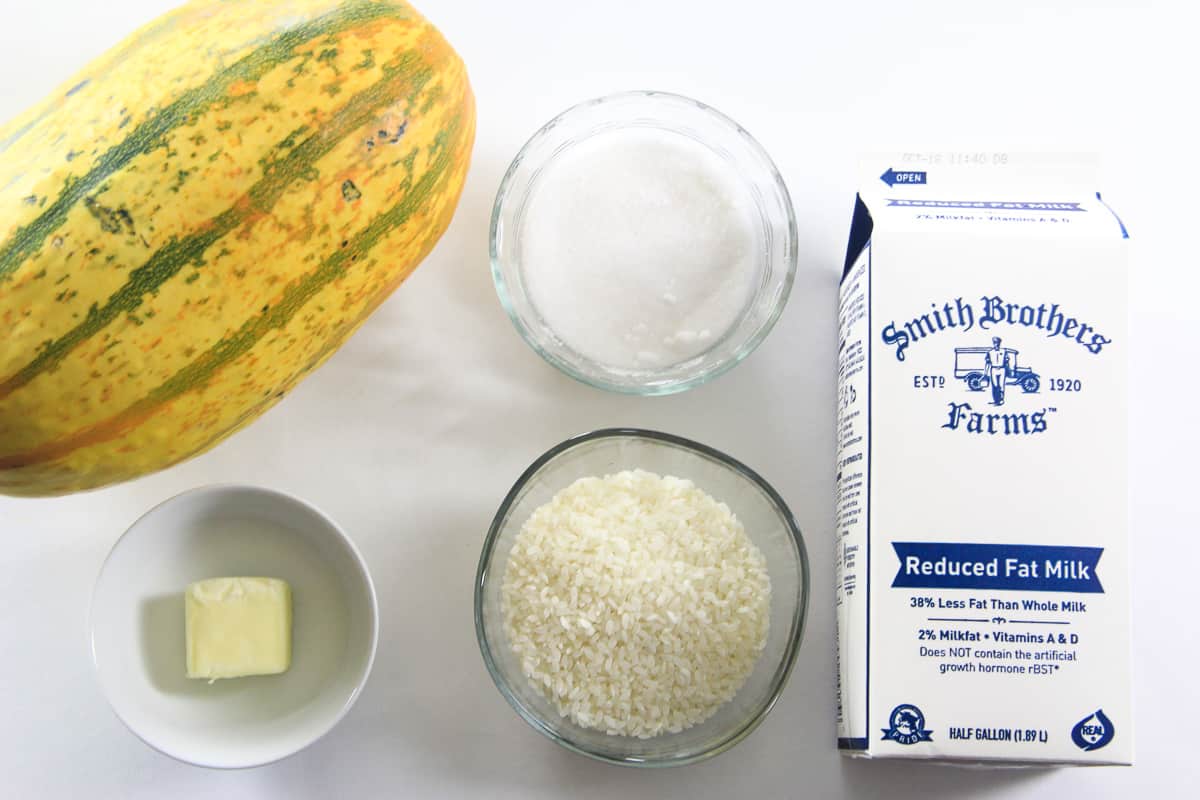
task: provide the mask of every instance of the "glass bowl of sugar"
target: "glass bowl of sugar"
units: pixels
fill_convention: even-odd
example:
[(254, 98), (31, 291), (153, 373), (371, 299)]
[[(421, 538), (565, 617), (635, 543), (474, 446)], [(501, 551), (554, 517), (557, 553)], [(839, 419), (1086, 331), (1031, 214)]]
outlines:
[(660, 395), (686, 390), (716, 377), (746, 358), (769, 332), (786, 304), (796, 268), (797, 232), (791, 201), (779, 172), (763, 148), (734, 121), (699, 101), (664, 92), (638, 91), (607, 96), (573, 106), (542, 127), (522, 148), (501, 182), (491, 221), (490, 256), (499, 300), (522, 336), (544, 359), (568, 375), (596, 387), (629, 394)]

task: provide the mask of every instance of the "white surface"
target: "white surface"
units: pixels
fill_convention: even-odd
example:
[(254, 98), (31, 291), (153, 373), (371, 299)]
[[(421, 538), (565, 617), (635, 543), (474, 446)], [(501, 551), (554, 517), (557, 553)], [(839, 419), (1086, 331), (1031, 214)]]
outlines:
[[(472, 171), (456, 220), (434, 254), (341, 352), (264, 418), (212, 452), (171, 471), (106, 491), (56, 500), (0, 500), (5, 549), (0, 577), (0, 776), (0, 793), (10, 797), (235, 798), (284, 797), (762, 797), (1168, 797), (1192, 794), (1200, 776), (1194, 745), (1200, 697), (1193, 671), (1200, 649), (1191, 619), (1200, 546), (1193, 454), (1200, 443), (1193, 407), (1200, 384), (1192, 359), (1199, 287), (1194, 249), (1196, 170), (1193, 80), (1200, 71), (1185, 3), (986, 3), (663, 3), (429, 2), (422, 4), (467, 60), (479, 101), (479, 134)], [(834, 750), (831, 563), (835, 293), (851, 211), (855, 152), (922, 145), (1095, 149), (1108, 156), (1104, 191), (1133, 233), (1132, 477), (1137, 767), (981, 772), (909, 764), (845, 762)], [(510, 483), (541, 450), (570, 434), (612, 424), (637, 424), (690, 436), (726, 450), (761, 471), (789, 501), (805, 530), (814, 567), (813, 604), (805, 646), (781, 703), (754, 736), (723, 757), (681, 770), (644, 773), (593, 763), (555, 747), (517, 719), (486, 677), (471, 625), (471, 583), (485, 528)], [(791, 301), (776, 330), (747, 362), (710, 385), (678, 397), (652, 400), (605, 395), (562, 378), (525, 347), (499, 308), (486, 266), (486, 235), (492, 197), (511, 156), (538, 126), (574, 101), (620, 89), (649, 86), (693, 95), (734, 116), (764, 144), (789, 182), (800, 224), (801, 269)], [(370, 564), (379, 592), (382, 630), (377, 665), (360, 701), (336, 731), (297, 757), (258, 770), (222, 773), (189, 767), (154, 752), (129, 735), (107, 707), (91, 670), (86, 634), (87, 601), (101, 561), (117, 536), (146, 509), (177, 491), (216, 480), (254, 482), (290, 491), (320, 506), (352, 534)], [(46, 92), (128, 30), (171, 4), (168, 0), (5, 4), (0, 34), (0, 112), (9, 116)]]
[[(223, 767), (258, 766), (298, 752), (333, 728), (357, 699), (369, 673), (378, 638), (376, 598), (362, 558), (334, 521), (286, 494), (244, 487), (214, 486), (185, 493), (158, 506), (136, 522), (118, 542), (101, 571), (91, 603), (90, 632), (98, 679), (114, 710), (138, 736), (157, 749), (191, 763)], [(292, 665), (283, 675), (209, 682), (186, 678), (183, 588), (200, 579), (233, 576), (267, 576), (283, 579), (292, 587), (294, 598)]]

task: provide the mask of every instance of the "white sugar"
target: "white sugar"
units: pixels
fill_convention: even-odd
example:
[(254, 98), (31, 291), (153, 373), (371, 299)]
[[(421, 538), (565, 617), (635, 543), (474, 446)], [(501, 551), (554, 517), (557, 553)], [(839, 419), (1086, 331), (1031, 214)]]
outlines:
[(622, 369), (652, 369), (680, 363), (705, 351), (737, 321), (752, 293), (759, 269), (752, 200), (733, 166), (705, 146), (681, 134), (649, 129), (624, 129), (594, 135), (550, 161), (537, 183), (521, 224), (521, 264), (531, 300), (547, 324), (569, 348), (601, 364)]

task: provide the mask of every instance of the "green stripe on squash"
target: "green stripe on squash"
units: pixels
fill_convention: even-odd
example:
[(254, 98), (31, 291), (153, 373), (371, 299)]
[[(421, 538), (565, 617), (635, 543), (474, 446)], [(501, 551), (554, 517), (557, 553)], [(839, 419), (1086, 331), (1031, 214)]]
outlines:
[[(35, 496), (89, 489), (146, 474), (204, 451), (263, 412), (338, 347), (429, 252), (447, 226), (465, 179), (475, 128), (474, 102), (462, 63), (432, 26), (400, 0), (194, 0), (96, 62), (130, 75), (160, 66), (153, 52), (195, 53), (171, 62), (188, 81), (138, 124), (102, 109), (153, 107), (157, 89), (130, 88), (131, 97), (103, 98), (93, 87), (106, 73), (87, 69), (71, 85), (92, 79), (78, 94), (40, 106), (29, 129), (6, 130), (0, 175), (44, 174), (58, 185), (39, 185), (32, 219), (0, 242), (0, 323), (12, 326), (0, 347), (0, 493)], [(78, 120), (87, 119), (89, 140), (113, 142), (82, 175), (57, 178), (71, 146), (57, 143), (57, 131), (73, 130), (73, 151), (81, 150)], [(264, 41), (229, 66), (206, 71), (196, 62), (224, 49), (217, 35)], [(27, 181), (0, 186), (0, 207), (30, 207)], [(26, 157), (39, 134), (48, 140), (33, 166), (12, 159)], [(162, 85), (178, 83), (170, 72)]]
[(208, 249), (244, 223), (250, 215), (269, 212), (288, 187), (319, 159), (328, 153), (347, 136), (373, 119), (381, 109), (396, 102), (397, 98), (417, 93), (432, 77), (431, 69), (419, 67), (417, 58), (410, 52), (395, 64), (384, 67), (385, 79), (355, 97), (335, 114), (331, 123), (316, 130), (277, 161), (241, 200), (223, 212), (193, 235), (171, 242), (153, 254), (146, 263), (130, 272), (128, 281), (101, 306), (92, 306), (84, 320), (67, 334), (46, 344), (28, 364), (0, 382), (0, 399), (28, 383), (45, 370), (52, 369), (73, 349), (89, 339), (123, 313), (131, 313), (143, 304), (143, 299), (176, 275), (188, 264), (199, 264), (203, 255)]
[[(241, 81), (254, 81), (295, 55), (296, 48), (320, 36), (342, 32), (370, 21), (390, 16), (401, 18), (397, 13), (402, 7), (365, 0), (351, 0), (328, 14), (280, 33), (270, 41), (214, 75), (204, 84), (186, 91), (176, 100), (138, 126), (119, 144), (108, 150), (91, 170), (63, 187), (61, 194), (32, 222), (16, 231), (0, 248), (0, 282), (7, 278), (31, 255), (43, 246), (47, 237), (65, 223), (70, 210), (115, 173), (144, 151), (161, 145), (168, 134), (227, 97), (230, 87)], [(17, 138), (12, 138), (4, 144), (6, 149)]]
[[(344, 274), (349, 267), (372, 249), (381, 239), (409, 220), (419, 206), (419, 201), (444, 181), (451, 162), (450, 151), (442, 147), (428, 169), (398, 204), (377, 217), (342, 248), (323, 260), (317, 269), (287, 288), (280, 303), (244, 323), (236, 333), (220, 341), (145, 397), (109, 420), (27, 452), (0, 456), (0, 470), (33, 465), (110, 438), (121, 433), (126, 425), (137, 422), (146, 414), (184, 393), (204, 384), (225, 365), (246, 353), (270, 330), (284, 327), (317, 292)], [(446, 132), (450, 134), (459, 133), (461, 121), (456, 121)]]

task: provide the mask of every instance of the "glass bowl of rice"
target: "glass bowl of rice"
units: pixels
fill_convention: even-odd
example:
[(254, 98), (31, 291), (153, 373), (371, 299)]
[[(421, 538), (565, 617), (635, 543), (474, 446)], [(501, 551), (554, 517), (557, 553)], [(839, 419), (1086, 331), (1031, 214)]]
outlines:
[(474, 593), (475, 627), (484, 662), (501, 694), (530, 726), (567, 749), (608, 763), (648, 767), (681, 765), (700, 761), (730, 749), (754, 730), (778, 700), (800, 648), (807, 606), (809, 571), (804, 541), (792, 514), (777, 492), (751, 469), (717, 450), (669, 434), (631, 429), (594, 431), (562, 442), (536, 460), (509, 491), (493, 520), (480, 558)]

